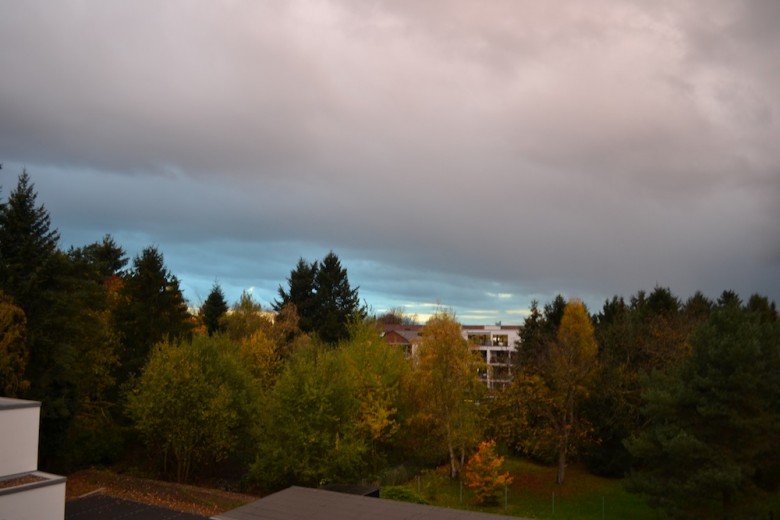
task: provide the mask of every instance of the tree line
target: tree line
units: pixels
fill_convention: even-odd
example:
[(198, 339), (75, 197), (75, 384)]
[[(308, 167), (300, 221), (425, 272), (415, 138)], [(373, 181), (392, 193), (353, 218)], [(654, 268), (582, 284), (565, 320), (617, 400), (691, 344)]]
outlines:
[(270, 490), (293, 484), (315, 485), (380, 478), (398, 467), (446, 466), (452, 479), (485, 469), (500, 477), (493, 454), (497, 450), (557, 465), (557, 483), (564, 485), (567, 465), (576, 460), (598, 474), (627, 478), (633, 489), (673, 516), (703, 516), (708, 511), (745, 511), (780, 483), (780, 327), (774, 302), (755, 294), (745, 302), (729, 290), (713, 301), (698, 293), (683, 301), (663, 286), (625, 298), (615, 296), (593, 315), (580, 300), (558, 297), (541, 307), (535, 301), (522, 327), (512, 385), (489, 393), (478, 376), (486, 369), (481, 358), (470, 350), (454, 314), (441, 309), (424, 325), (416, 359), (409, 360), (382, 339), (381, 322), (398, 322), (399, 312), (370, 317), (335, 252), (313, 262), (299, 259), (268, 312), (246, 292), (231, 306), (216, 283), (196, 314), (189, 310), (178, 283), (157, 247), (147, 247), (131, 261), (112, 237), (64, 251), (26, 171), (0, 206), (0, 388), (5, 395), (42, 400), (41, 468), (66, 472), (90, 465), (129, 462), (181, 481), (224, 475)]
[(558, 483), (564, 482), (566, 464), (573, 459), (584, 462), (593, 474), (627, 478), (628, 487), (673, 518), (742, 517), (755, 511), (780, 482), (780, 323), (775, 303), (756, 293), (744, 303), (735, 292), (726, 290), (714, 302), (698, 292), (683, 302), (667, 288), (656, 287), (650, 294), (640, 291), (628, 300), (615, 296), (590, 316), (581, 302), (557, 297), (541, 309), (535, 302), (523, 326), (515, 377), (511, 386), (495, 397), (491, 435), (504, 443), (512, 452), (558, 465)]

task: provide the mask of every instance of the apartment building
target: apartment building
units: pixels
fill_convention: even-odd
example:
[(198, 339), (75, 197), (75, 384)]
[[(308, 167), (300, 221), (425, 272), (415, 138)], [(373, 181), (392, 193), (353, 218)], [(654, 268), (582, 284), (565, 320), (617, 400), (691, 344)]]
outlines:
[[(516, 355), (516, 346), (520, 340), (520, 325), (507, 326), (499, 325), (461, 325), (461, 334), (469, 343), (472, 351), (479, 352), (487, 366), (481, 376), (486, 385), (490, 389), (498, 389), (511, 383), (513, 376), (512, 372)], [(383, 337), (387, 343), (403, 350), (407, 357), (415, 357), (420, 340), (420, 332), (424, 327), (420, 325), (384, 325)]]
[(488, 389), (496, 389), (501, 388), (511, 383), (513, 375), (512, 371), (516, 360), (516, 348), (520, 340), (520, 326), (489, 325), (462, 325), (461, 330), (463, 335), (469, 342), (471, 349), (480, 352), (487, 367), (482, 376)]

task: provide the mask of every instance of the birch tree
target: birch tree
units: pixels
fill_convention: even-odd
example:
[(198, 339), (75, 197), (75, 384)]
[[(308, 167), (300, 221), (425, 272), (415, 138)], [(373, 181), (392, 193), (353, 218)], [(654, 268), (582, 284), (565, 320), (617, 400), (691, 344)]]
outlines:
[(431, 424), (433, 428), (442, 431), (450, 464), (450, 476), (455, 479), (464, 465), (466, 454), (481, 438), (478, 416), (478, 402), (485, 389), (479, 377), (479, 369), (483, 365), (476, 355), (470, 351), (467, 340), (462, 337), (459, 324), (451, 313), (439, 312), (429, 319), (422, 331), (414, 377), (420, 394), (419, 411)]

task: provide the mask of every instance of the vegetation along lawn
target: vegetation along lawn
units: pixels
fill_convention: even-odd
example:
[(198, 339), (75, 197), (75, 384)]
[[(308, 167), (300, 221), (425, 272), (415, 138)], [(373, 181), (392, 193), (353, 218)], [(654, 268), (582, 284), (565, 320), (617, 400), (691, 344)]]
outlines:
[(474, 510), (537, 519), (605, 520), (630, 518), (638, 520), (658, 518), (657, 513), (646, 504), (641, 498), (626, 491), (622, 480), (601, 478), (590, 474), (583, 468), (573, 466), (568, 468), (565, 482), (561, 487), (555, 484), (557, 468), (538, 465), (524, 460), (507, 458), (503, 466), (513, 476), (513, 482), (507, 490), (506, 508), (503, 495), (496, 506), (488, 507), (479, 507), (474, 504), (473, 494), (463, 485), (461, 503), (461, 487), (459, 481), (453, 481), (448, 478), (445, 471), (434, 471), (426, 472), (406, 483), (405, 487), (418, 494), (431, 505)]

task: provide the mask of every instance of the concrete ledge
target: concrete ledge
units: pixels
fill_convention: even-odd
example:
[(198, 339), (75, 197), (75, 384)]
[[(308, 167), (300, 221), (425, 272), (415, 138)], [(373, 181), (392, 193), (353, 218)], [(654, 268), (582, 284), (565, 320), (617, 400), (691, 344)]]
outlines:
[(11, 398), (4, 397), (0, 397), (0, 410), (14, 409), (25, 408), (41, 408), (41, 402), (37, 401), (33, 401)]
[(0, 497), (44, 487), (56, 485), (66, 482), (67, 478), (63, 476), (56, 475), (38, 471), (24, 473), (13, 475), (2, 479), (0, 482), (13, 480), (29, 476), (36, 477), (41, 480), (21, 484), (9, 487), (0, 488)]

